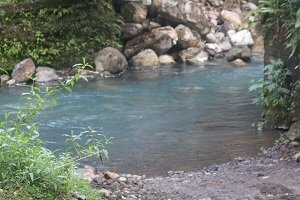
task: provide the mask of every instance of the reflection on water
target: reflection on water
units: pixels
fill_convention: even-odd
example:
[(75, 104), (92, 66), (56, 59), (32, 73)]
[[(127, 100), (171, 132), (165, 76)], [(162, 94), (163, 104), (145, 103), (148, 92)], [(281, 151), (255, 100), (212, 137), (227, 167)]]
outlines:
[[(259, 109), (250, 103), (254, 94), (248, 94), (249, 80), (261, 78), (263, 71), (262, 66), (257, 64), (242, 68), (234, 68), (227, 66), (208, 66), (204, 69), (191, 68), (193, 73), (186, 69), (182, 72), (176, 71), (162, 71), (155, 73), (149, 72), (145, 73), (135, 72), (125, 74), (121, 79), (101, 79), (78, 84), (73, 94), (62, 95), (58, 97), (59, 105), (52, 109), (45, 109), (38, 118), (41, 123), (41, 131), (47, 140), (56, 143), (48, 143), (53, 148), (64, 148), (63, 134), (69, 133), (70, 129), (80, 131), (89, 126), (114, 138), (114, 144), (109, 148), (110, 160), (104, 162), (104, 167), (113, 168), (121, 172), (128, 173), (156, 175), (163, 175), (170, 170), (184, 170), (188, 171), (200, 169), (204, 166), (227, 161), (239, 155), (245, 156), (258, 154), (260, 146), (271, 145), (276, 138), (276, 134), (269, 132), (258, 134), (251, 124), (259, 119)], [(27, 88), (12, 88), (8, 89), (0, 89), (0, 111), (12, 111), (17, 109), (19, 94)]]

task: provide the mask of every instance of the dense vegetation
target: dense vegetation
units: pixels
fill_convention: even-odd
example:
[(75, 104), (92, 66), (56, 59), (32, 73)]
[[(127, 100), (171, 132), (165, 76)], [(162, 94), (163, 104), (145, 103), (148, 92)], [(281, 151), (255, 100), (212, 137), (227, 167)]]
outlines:
[[(12, 70), (15, 64), (25, 58), (30, 57), (40, 66), (49, 66), (57, 68), (69, 67), (76, 63), (80, 62), (82, 58), (86, 58), (91, 63), (95, 52), (106, 46), (121, 47), (119, 39), (121, 21), (116, 16), (109, 0), (105, 1), (82, 2), (77, 1), (68, 5), (54, 6), (49, 6), (51, 2), (44, 7), (33, 7), (33, 9), (26, 9), (21, 6), (17, 9), (9, 10), (9, 7), (0, 11), (0, 22), (1, 26), (0, 33), (0, 67), (8, 71)], [(33, 2), (24, 0), (11, 1), (12, 2)]]
[[(0, 199), (10, 200), (11, 199), (25, 200), (36, 199), (50, 200), (59, 199), (71, 199), (72, 193), (78, 192), (84, 195), (89, 199), (100, 200), (102, 195), (95, 190), (91, 189), (89, 184), (76, 175), (74, 171), (78, 164), (79, 160), (92, 156), (97, 156), (101, 159), (102, 155), (108, 156), (105, 147), (111, 141), (98, 134), (90, 128), (88, 130), (78, 134), (72, 132), (68, 135), (66, 140), (71, 146), (70, 152), (58, 151), (52, 151), (44, 147), (44, 143), (41, 139), (37, 123), (34, 118), (44, 106), (49, 107), (56, 103), (55, 95), (66, 90), (71, 91), (70, 87), (80, 78), (80, 74), (85, 67), (90, 65), (85, 63), (76, 65), (77, 73), (74, 78), (65, 82), (61, 85), (56, 85), (42, 89), (35, 87), (33, 83), (29, 92), (23, 94), (24, 100), (24, 105), (19, 108), (16, 114), (5, 114), (4, 118), (0, 123), (0, 186), (1, 190), (0, 195)], [(87, 143), (83, 146), (77, 142), (84, 139)]]
[[(300, 83), (298, 73), (300, 65), (300, 0), (259, 0), (259, 6), (258, 13), (260, 16), (260, 24), (267, 39), (271, 40), (270, 42), (276, 45), (282, 43), (286, 44), (285, 45), (284, 49), (281, 49), (279, 60), (273, 62), (265, 66), (265, 77), (252, 86), (250, 90), (260, 89), (261, 92), (258, 98), (254, 101), (262, 106), (264, 122), (270, 122), (273, 126), (288, 125), (292, 122), (300, 119), (300, 102), (299, 93)], [(284, 55), (288, 53), (288, 57)]]

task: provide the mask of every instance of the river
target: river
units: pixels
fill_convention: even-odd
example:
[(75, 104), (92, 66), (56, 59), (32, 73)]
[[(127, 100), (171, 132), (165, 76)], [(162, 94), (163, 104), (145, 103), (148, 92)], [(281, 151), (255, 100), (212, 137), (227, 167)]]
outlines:
[[(271, 146), (278, 135), (271, 131), (259, 133), (250, 125), (260, 119), (260, 111), (258, 107), (250, 103), (255, 95), (248, 92), (248, 88), (251, 80), (256, 80), (263, 76), (263, 65), (259, 62), (255, 62), (248, 66), (237, 68), (220, 63), (215, 63), (202, 67), (183, 67), (179, 69), (154, 72), (131, 72), (124, 74), (121, 78), (92, 80), (88, 82), (80, 82), (74, 89), (73, 93), (58, 96), (58, 105), (53, 108), (44, 109), (37, 119), (40, 123), (40, 131), (50, 147), (63, 149), (65, 146), (63, 134), (70, 133), (71, 129), (77, 132), (84, 130), (89, 126), (109, 137), (114, 137), (113, 144), (109, 148), (110, 160), (104, 160), (102, 168), (114, 169), (119, 172), (128, 173), (154, 175), (165, 175), (167, 171), (176, 170), (194, 171), (209, 165), (225, 162), (237, 156), (250, 156), (258, 154), (260, 146)], [(0, 106), (1, 112), (15, 112), (19, 104), (20, 94), (25, 91), (27, 87), (17, 87), (15, 88), (0, 88)]]

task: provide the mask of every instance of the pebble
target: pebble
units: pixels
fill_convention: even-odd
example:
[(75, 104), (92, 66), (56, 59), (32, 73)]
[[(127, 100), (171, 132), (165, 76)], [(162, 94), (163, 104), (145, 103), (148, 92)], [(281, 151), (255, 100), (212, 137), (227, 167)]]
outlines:
[(127, 178), (123, 177), (119, 177), (118, 180), (120, 182), (127, 182)]
[(293, 156), (293, 158), (296, 162), (300, 162), (300, 152), (296, 154)]
[(293, 147), (299, 147), (300, 146), (299, 142), (295, 141), (294, 141), (290, 143), (290, 146)]
[(77, 199), (78, 200), (86, 200), (86, 197), (85, 196), (80, 194), (81, 193), (76, 192), (74, 194), (73, 192), (73, 197)]
[(118, 174), (113, 172), (107, 171), (106, 173), (105, 171), (104, 177), (109, 180), (110, 179), (114, 179), (112, 180), (119, 178), (119, 175)]
[(100, 191), (104, 196), (108, 198), (109, 197), (113, 194), (112, 193), (110, 190), (102, 188), (101, 190), (100, 188)]

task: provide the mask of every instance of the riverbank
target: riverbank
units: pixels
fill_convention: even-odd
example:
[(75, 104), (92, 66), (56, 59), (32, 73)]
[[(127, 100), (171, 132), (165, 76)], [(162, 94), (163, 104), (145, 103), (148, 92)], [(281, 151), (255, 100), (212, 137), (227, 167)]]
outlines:
[(174, 200), (207, 200), (228, 199), (232, 200), (243, 199), (284, 199), (295, 200), (300, 199), (300, 162), (295, 162), (295, 156), (300, 150), (299, 144), (291, 143), (287, 145), (277, 141), (273, 147), (266, 149), (262, 149), (262, 153), (255, 157), (244, 158), (238, 157), (231, 161), (220, 165), (214, 165), (195, 172), (185, 172), (181, 171), (175, 172), (169, 172), (167, 177), (156, 177), (148, 178), (141, 176), (124, 174), (114, 179), (107, 180), (105, 174), (103, 179), (98, 176), (93, 183), (94, 187), (100, 188), (103, 193), (106, 197), (103, 199), (128, 199), (157, 200), (171, 199)]

